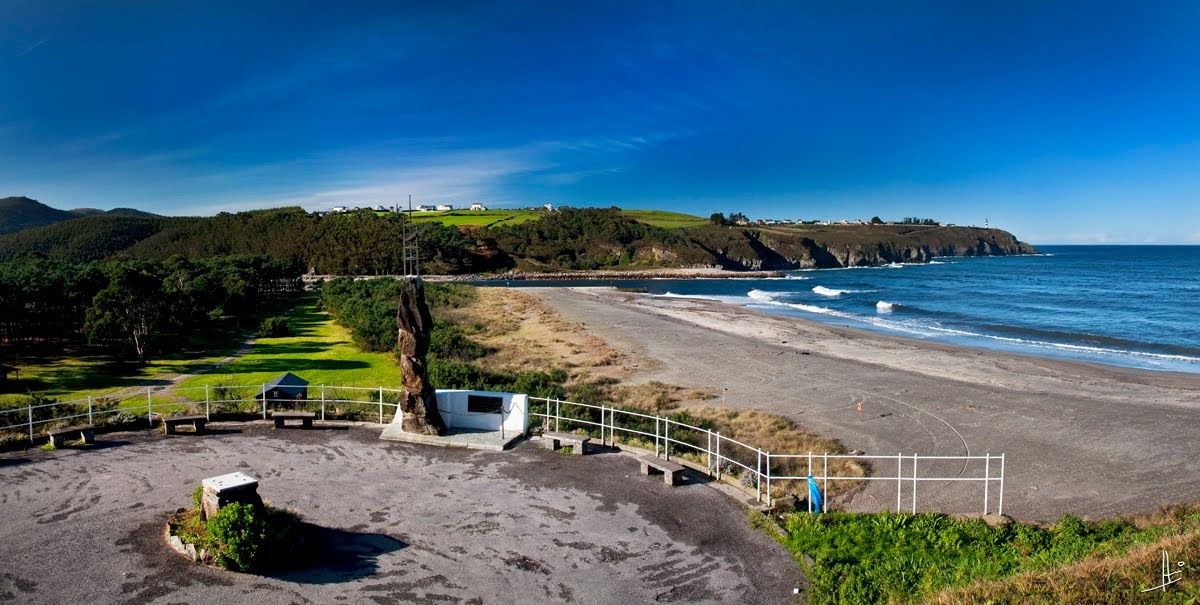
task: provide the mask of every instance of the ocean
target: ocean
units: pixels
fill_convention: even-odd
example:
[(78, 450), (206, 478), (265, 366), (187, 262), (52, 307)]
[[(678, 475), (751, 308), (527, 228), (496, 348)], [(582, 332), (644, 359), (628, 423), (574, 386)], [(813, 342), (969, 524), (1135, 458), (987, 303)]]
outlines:
[(1014, 352), (1154, 370), (1200, 373), (1200, 261), (1200, 246), (1038, 246), (1045, 255), (971, 258), (940, 258), (929, 264), (862, 268), (791, 271), (783, 278), (747, 280), (634, 280), (507, 283), (502, 285), (612, 285), (643, 289), (654, 295), (716, 299), (778, 315), (793, 316), (906, 337)]

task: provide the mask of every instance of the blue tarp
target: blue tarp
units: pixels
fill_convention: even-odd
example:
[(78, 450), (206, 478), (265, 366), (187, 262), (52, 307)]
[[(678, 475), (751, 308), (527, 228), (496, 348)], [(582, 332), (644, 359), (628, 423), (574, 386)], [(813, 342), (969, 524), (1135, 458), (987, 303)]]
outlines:
[(823, 506), (823, 497), (818, 484), (814, 477), (810, 475), (807, 476), (809, 491), (809, 500), (811, 504), (811, 511), (817, 513), (822, 512)]

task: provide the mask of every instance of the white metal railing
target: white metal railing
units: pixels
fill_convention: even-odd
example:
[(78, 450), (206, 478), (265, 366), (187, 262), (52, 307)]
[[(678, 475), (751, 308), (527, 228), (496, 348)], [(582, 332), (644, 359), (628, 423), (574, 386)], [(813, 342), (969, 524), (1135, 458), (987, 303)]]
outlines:
[[(599, 432), (601, 443), (614, 446), (619, 433), (623, 441), (640, 440), (658, 456), (692, 455), (716, 480), (731, 472), (753, 488), (757, 501), (770, 500), (778, 487), (789, 482), (815, 482), (827, 496), (830, 481), (894, 482), (896, 486), (896, 512), (903, 510), (904, 493), (909, 493), (909, 511), (916, 513), (919, 482), (976, 482), (982, 484), (982, 511), (988, 513), (994, 498), (996, 514), (1003, 514), (1005, 454), (965, 455), (961, 456), (833, 454), (827, 452), (773, 453), (704, 428), (665, 417), (608, 406), (530, 396), (530, 417), (541, 418), (546, 429), (562, 430), (563, 425)], [(382, 425), (389, 414), (399, 413), (400, 388), (309, 385), (306, 399), (267, 398), (267, 384), (187, 387), (148, 387), (66, 401), (0, 409), (0, 432), (21, 431), (33, 442), (40, 427), (83, 419), (89, 424), (123, 413), (145, 416), (148, 427), (153, 425), (156, 417), (184, 410), (202, 412), (210, 420), (213, 414), (261, 414), (265, 420), (272, 409), (312, 409), (324, 421), (331, 411), (338, 417), (373, 417)], [(896, 475), (841, 475), (830, 472), (830, 461), (896, 462)], [(929, 464), (963, 463), (954, 476), (932, 476), (918, 472)], [(972, 463), (983, 466), (979, 475), (966, 473)], [(828, 510), (828, 497), (822, 498), (822, 510)], [(813, 500), (806, 499), (811, 512)]]
[[(757, 502), (770, 501), (774, 489), (787, 482), (801, 481), (818, 485), (822, 494), (827, 496), (830, 481), (857, 481), (892, 482), (896, 483), (896, 512), (902, 512), (905, 491), (909, 493), (910, 512), (917, 513), (918, 484), (922, 482), (973, 482), (982, 484), (982, 509), (985, 515), (993, 509), (998, 515), (1003, 513), (1003, 500), (1005, 454), (942, 456), (899, 453), (895, 455), (838, 454), (824, 452), (790, 453), (772, 453), (723, 435), (719, 432), (664, 417), (602, 405), (587, 404), (556, 399), (531, 397), (530, 416), (541, 418), (544, 428), (561, 431), (564, 424), (591, 431), (598, 430), (602, 444), (614, 446), (618, 434), (653, 445), (655, 455), (670, 459), (673, 445), (677, 453), (689, 453), (702, 462), (712, 478), (720, 479), (727, 472), (750, 478)], [(872, 475), (868, 476), (830, 474), (830, 460), (835, 462), (845, 460), (872, 462), (895, 461), (895, 476)], [(933, 476), (921, 474), (922, 462), (928, 464), (962, 463), (962, 468), (952, 476)], [(983, 467), (980, 475), (965, 473), (972, 464)], [(822, 497), (821, 510), (828, 511), (828, 497)], [(811, 513), (814, 505), (812, 498), (806, 498)], [(797, 474), (800, 467), (806, 472)]]
[[(155, 417), (182, 411), (202, 412), (209, 419), (215, 414), (261, 414), (265, 420), (271, 410), (301, 408), (319, 412), (321, 421), (332, 411), (338, 416), (373, 417), (382, 425), (389, 413), (396, 413), (403, 390), (381, 387), (360, 387), (309, 385), (306, 398), (299, 399), (267, 397), (268, 384), (187, 387), (149, 387), (90, 396), (84, 398), (17, 407), (0, 410), (0, 431), (20, 431), (26, 433), (30, 441), (34, 440), (41, 429), (48, 429), (50, 425), (79, 421), (86, 418), (87, 424), (111, 420), (118, 414), (144, 415), (148, 426), (153, 426)], [(342, 410), (351, 405), (358, 409)]]

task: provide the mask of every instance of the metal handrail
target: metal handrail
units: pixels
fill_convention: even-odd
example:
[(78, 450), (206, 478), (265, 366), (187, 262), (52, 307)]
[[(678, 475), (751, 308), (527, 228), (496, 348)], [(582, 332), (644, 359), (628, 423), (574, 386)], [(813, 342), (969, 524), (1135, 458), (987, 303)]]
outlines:
[[(615, 443), (618, 434), (633, 435), (654, 440), (655, 454), (670, 458), (673, 446), (703, 455), (710, 474), (719, 479), (728, 465), (741, 469), (754, 479), (755, 499), (771, 501), (772, 485), (782, 481), (819, 481), (827, 494), (829, 481), (889, 481), (897, 483), (896, 510), (901, 511), (903, 484), (911, 484), (911, 511), (917, 510), (917, 484), (924, 482), (980, 482), (984, 485), (983, 512), (988, 513), (991, 497), (989, 485), (999, 481), (997, 513), (1003, 513), (1005, 455), (886, 455), (846, 454), (821, 452), (774, 454), (714, 431), (662, 416), (608, 406), (530, 396), (530, 416), (559, 424), (565, 422), (599, 429), (602, 438)], [(211, 385), (200, 387), (149, 387), (139, 391), (125, 391), (61, 402), (55, 402), (4, 409), (0, 413), (25, 413), (25, 422), (0, 427), (0, 431), (26, 428), (31, 442), (35, 437), (34, 426), (117, 413), (143, 413), (152, 427), (156, 409), (177, 408), (182, 405), (205, 406), (205, 415), (210, 415), (214, 406), (252, 403), (266, 417), (268, 403), (293, 402), (296, 400), (266, 398), (260, 385)], [(311, 385), (310, 389), (320, 388), (320, 399), (304, 399), (305, 404), (320, 403), (323, 420), (329, 404), (359, 404), (379, 407), (379, 423), (383, 423), (385, 407), (399, 412), (400, 404), (383, 400), (385, 393), (404, 393), (403, 388)], [(831, 460), (888, 460), (897, 462), (896, 476), (845, 476), (829, 473)], [(931, 477), (918, 475), (919, 462), (939, 461), (984, 461), (984, 476)], [(809, 473), (773, 474), (773, 463), (780, 461), (807, 460)], [(86, 406), (88, 411), (35, 419), (33, 411), (63, 406)], [(203, 390), (205, 398), (171, 402), (154, 402), (154, 395)], [(599, 411), (600, 421), (561, 415), (563, 405)], [(654, 432), (622, 426), (617, 417), (654, 422)], [(242, 397), (213, 399), (213, 390), (229, 391), (234, 389), (251, 389), (258, 391)], [(680, 430), (691, 430), (707, 443), (697, 444), (680, 439)], [(755, 457), (754, 461), (744, 462), (730, 455), (729, 445), (743, 448), (742, 454)], [(376, 397), (359, 399), (336, 396), (357, 391), (369, 393)], [(97, 401), (117, 404), (114, 409), (95, 409)], [(545, 412), (532, 411), (534, 401), (546, 403)], [(129, 405), (129, 399), (145, 397), (145, 404)], [(903, 474), (906, 459), (913, 466), (909, 475)], [(999, 462), (999, 474), (992, 474), (991, 462)], [(820, 462), (821, 469), (814, 468), (814, 462)], [(326, 397), (331, 389), (335, 397)]]

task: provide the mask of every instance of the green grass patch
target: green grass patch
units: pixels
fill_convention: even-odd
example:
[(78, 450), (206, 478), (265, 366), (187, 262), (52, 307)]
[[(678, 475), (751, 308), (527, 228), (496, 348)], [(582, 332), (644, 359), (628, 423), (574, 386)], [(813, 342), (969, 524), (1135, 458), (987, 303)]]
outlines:
[(9, 407), (22, 407), (28, 403), (28, 391), (66, 401), (133, 387), (166, 377), (203, 371), (219, 360), (235, 352), (240, 345), (243, 332), (227, 326), (203, 339), (195, 339), (188, 346), (161, 354), (142, 367), (134, 362), (117, 362), (107, 353), (97, 348), (85, 347), (58, 353), (46, 353), (22, 357), (20, 364), (20, 392), (0, 394), (0, 410)]
[[(824, 514), (793, 513), (784, 518), (785, 535), (780, 540), (802, 563), (810, 581), (808, 600), (812, 604), (853, 603), (898, 603), (923, 602), (944, 589), (1077, 563), (1086, 557), (1119, 556), (1132, 547), (1200, 528), (1200, 512), (1186, 507), (1157, 522), (1138, 524), (1124, 518), (1091, 523), (1070, 515), (1047, 527), (1015, 522), (992, 526), (979, 519), (957, 519), (941, 514), (864, 514), (835, 512)], [(1147, 583), (1157, 578), (1147, 575)]]
[(363, 352), (353, 343), (347, 329), (337, 324), (329, 314), (319, 309), (317, 295), (306, 295), (296, 307), (285, 317), (293, 335), (284, 337), (258, 339), (247, 353), (211, 373), (193, 377), (182, 382), (181, 387), (196, 387), (226, 385), (256, 385), (268, 382), (285, 372), (292, 372), (315, 385), (365, 386), (399, 388), (401, 381), (399, 366), (391, 352)]
[[(539, 220), (546, 215), (545, 211), (536, 209), (520, 209), (514, 210), (493, 209), (484, 211), (459, 210), (435, 212), (412, 212), (413, 223), (437, 222), (449, 226), (491, 227), (496, 226), (512, 226), (535, 220)], [(621, 214), (629, 218), (654, 226), (668, 229), (700, 226), (708, 223), (708, 219), (688, 214), (659, 210), (622, 210)]]
[(449, 226), (465, 226), (480, 227), (521, 224), (527, 221), (540, 219), (545, 213), (540, 210), (503, 210), (498, 209), (481, 211), (460, 210), (433, 212), (412, 212), (413, 223), (437, 222)]
[(692, 215), (682, 213), (658, 210), (622, 210), (621, 214), (629, 218), (657, 227), (669, 229), (701, 226), (708, 223), (707, 219)]

